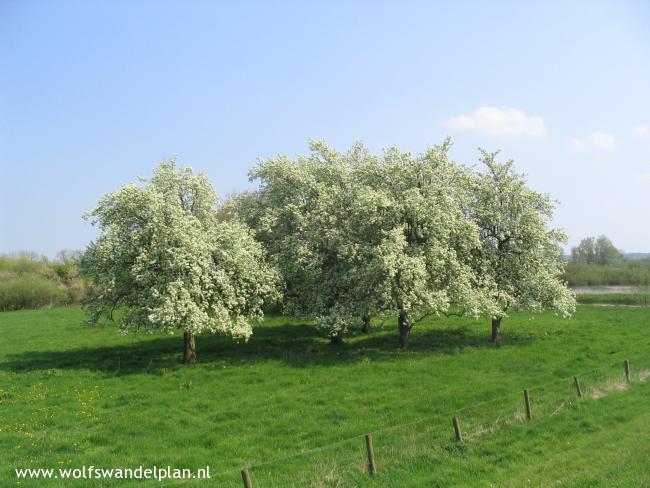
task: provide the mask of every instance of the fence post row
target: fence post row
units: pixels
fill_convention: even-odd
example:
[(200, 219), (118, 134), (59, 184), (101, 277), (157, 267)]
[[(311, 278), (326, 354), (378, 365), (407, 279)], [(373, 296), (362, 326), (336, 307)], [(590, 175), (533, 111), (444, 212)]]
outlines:
[[(372, 435), (369, 433), (365, 435), (365, 441), (367, 450), (368, 464), (369, 475), (376, 475), (377, 472), (374, 453)], [(532, 417), (529, 389), (523, 389), (524, 396), (526, 419), (531, 421)], [(463, 442), (463, 440), (459, 417), (455, 416), (452, 419), (456, 442)], [(248, 469), (244, 468), (241, 472), (244, 488), (252, 488), (252, 483)], [(629, 359), (624, 360), (624, 370), (626, 383), (630, 383), (630, 372)], [(574, 382), (577, 394), (579, 398), (583, 399), (583, 394), (578, 377), (574, 375)]]
[(376, 467), (374, 453), (372, 438), (372, 434), (366, 434), (365, 437), (366, 446), (367, 450), (369, 475), (376, 475), (377, 472)]

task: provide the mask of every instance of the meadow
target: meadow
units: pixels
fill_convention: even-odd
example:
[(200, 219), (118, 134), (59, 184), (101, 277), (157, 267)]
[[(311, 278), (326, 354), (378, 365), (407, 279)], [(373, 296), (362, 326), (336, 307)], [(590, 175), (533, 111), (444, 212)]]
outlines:
[[(570, 321), (551, 315), (514, 314), (504, 321), (501, 346), (490, 345), (488, 319), (434, 318), (415, 326), (410, 351), (398, 349), (395, 323), (349, 338), (343, 346), (331, 346), (309, 322), (268, 316), (247, 343), (212, 334), (197, 337), (198, 363), (190, 367), (180, 364), (182, 337), (147, 334), (120, 335), (109, 321), (94, 327), (83, 326), (83, 311), (76, 307), (0, 312), (0, 328), (5, 338), (0, 347), (0, 486), (242, 486), (239, 469), (249, 467), (254, 486), (608, 486), (648, 486), (647, 459), (650, 452), (650, 423), (648, 416), (650, 353), (650, 311), (645, 308), (580, 306)], [(14, 468), (85, 467), (170, 466), (195, 470), (209, 464), (213, 481), (148, 482), (15, 480)], [(378, 468), (377, 477), (367, 476), (364, 433), (373, 432)], [(524, 421), (522, 389), (530, 388), (534, 420)], [(459, 415), (466, 442), (455, 443), (449, 417)], [(632, 363), (632, 385), (624, 383), (622, 364), (627, 357)], [(586, 398), (577, 400), (572, 375), (579, 375)]]
[(606, 293), (602, 294), (580, 294), (576, 295), (576, 302), (583, 304), (599, 304), (620, 305), (637, 306), (648, 307), (650, 304), (650, 295), (646, 293)]

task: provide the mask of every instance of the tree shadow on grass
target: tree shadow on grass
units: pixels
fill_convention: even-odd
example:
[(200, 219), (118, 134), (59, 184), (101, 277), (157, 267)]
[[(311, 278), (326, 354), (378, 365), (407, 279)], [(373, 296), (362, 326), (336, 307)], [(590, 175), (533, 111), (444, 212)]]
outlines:
[[(199, 364), (209, 367), (234, 366), (272, 361), (278, 361), (296, 368), (318, 365), (325, 366), (369, 360), (374, 361), (389, 361), (407, 357), (415, 358), (425, 355), (457, 354), (468, 348), (490, 348), (494, 347), (489, 341), (487, 329), (479, 331), (461, 327), (442, 327), (414, 329), (410, 350), (399, 350), (396, 326), (376, 329), (367, 334), (358, 334), (347, 339), (345, 344), (336, 346), (330, 345), (328, 340), (322, 337), (312, 325), (287, 322), (281, 325), (259, 326), (248, 342), (236, 342), (227, 337), (213, 334), (204, 334), (197, 337)], [(55, 372), (59, 370), (76, 369), (102, 372), (109, 376), (137, 374), (155, 374), (187, 367), (181, 363), (182, 336), (177, 335), (136, 340), (128, 344), (49, 351), (29, 351), (7, 356), (8, 360), (0, 364), (0, 370), (19, 373), (33, 371)], [(532, 337), (509, 333), (502, 336), (502, 345), (526, 346), (532, 342)]]

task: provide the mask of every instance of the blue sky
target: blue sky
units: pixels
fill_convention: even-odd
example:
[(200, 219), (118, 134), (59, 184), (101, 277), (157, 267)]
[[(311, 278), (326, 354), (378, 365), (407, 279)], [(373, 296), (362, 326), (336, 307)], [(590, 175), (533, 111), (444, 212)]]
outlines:
[(308, 138), (323, 138), (340, 150), (361, 139), (374, 151), (392, 145), (418, 153), (452, 135), (455, 143), (452, 156), (463, 163), (476, 164), (479, 145), (513, 159), (534, 188), (561, 200), (554, 223), (568, 232), (572, 245), (584, 236), (605, 233), (625, 251), (650, 251), (650, 225), (645, 221), (650, 202), (650, 4), (642, 2), (249, 2), (135, 1), (97, 2), (0, 0), (0, 253), (28, 249), (53, 256), (60, 249), (82, 249), (96, 234), (81, 218), (83, 212), (92, 209), (100, 196), (141, 175), (146, 176), (161, 159), (177, 155), (182, 163), (207, 172), (221, 196), (250, 187), (246, 173), (259, 157), (305, 153)]

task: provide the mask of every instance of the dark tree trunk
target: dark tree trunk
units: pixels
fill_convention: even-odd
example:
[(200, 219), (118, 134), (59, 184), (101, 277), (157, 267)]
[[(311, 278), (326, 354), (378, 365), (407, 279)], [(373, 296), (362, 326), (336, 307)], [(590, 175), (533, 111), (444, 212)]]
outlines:
[(189, 332), (184, 332), (184, 347), (183, 362), (186, 364), (194, 364), (197, 360), (195, 342), (194, 334)]
[(369, 314), (364, 314), (362, 317), (363, 324), (361, 329), (363, 333), (367, 333), (370, 331), (371, 327), (371, 318)]
[(492, 341), (494, 345), (498, 344), (500, 337), (501, 317), (493, 317), (492, 320)]
[(411, 327), (408, 323), (408, 315), (405, 311), (400, 311), (398, 319), (400, 347), (403, 349), (408, 349), (410, 345), (410, 335)]
[(343, 334), (342, 332), (338, 332), (337, 334), (330, 336), (330, 344), (333, 345), (342, 345), (343, 343)]

